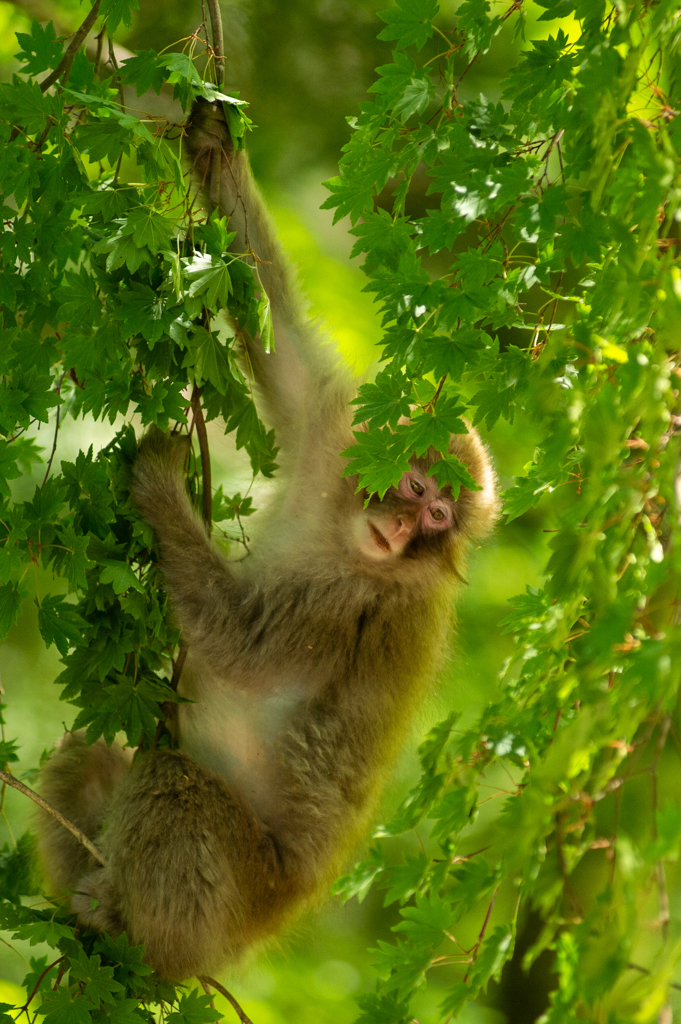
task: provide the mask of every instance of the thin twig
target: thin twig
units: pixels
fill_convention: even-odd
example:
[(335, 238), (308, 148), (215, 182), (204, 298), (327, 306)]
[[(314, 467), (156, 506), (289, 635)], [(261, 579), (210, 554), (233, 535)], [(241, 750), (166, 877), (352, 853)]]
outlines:
[(58, 958), (58, 959), (46, 966), (36, 982), (32, 991), (25, 1004), (20, 1008), (24, 1011), (27, 1011), (30, 1004), (37, 992), (43, 980), (50, 970), (58, 964), (65, 960), (65, 955)]
[(106, 862), (98, 849), (85, 834), (40, 796), (8, 772), (0, 770), (0, 781), (21, 792), (50, 814), (74, 835), (77, 840), (83, 845), (102, 866), (106, 866)]
[[(55, 428), (52, 448), (44, 477), (42, 482), (41, 489), (44, 487), (49, 475), (56, 450), (58, 437), (58, 433), (60, 422), (60, 413), (61, 405), (57, 405)], [(59, 395), (61, 386), (66, 375), (65, 371), (56, 389), (57, 396)]]
[(205, 422), (200, 403), (201, 389), (195, 385), (191, 402), (194, 421), (200, 449), (202, 468), (202, 512), (207, 531), (210, 535), (212, 516), (212, 493), (210, 455)]
[(447, 374), (444, 374), (440, 380), (437, 387), (436, 391), (433, 397), (426, 407), (426, 410), (432, 413), (434, 412), (434, 409), (440, 396), (442, 389), (447, 378)]
[[(630, 962), (626, 965), (628, 969), (634, 970), (647, 975), (650, 975), (650, 970), (640, 965)], [(675, 988), (673, 989), (681, 990), (681, 985), (677, 984), (678, 983), (669, 982), (670, 987)]]
[[(210, 1005), (213, 1010), (216, 1010), (214, 1003), (211, 990), (204, 978), (198, 978), (204, 990), (205, 994), (209, 997), (210, 1001)], [(221, 1018), (215, 1023), (217, 1024), (221, 1024)]]
[(207, 0), (207, 4), (211, 23), (211, 32), (213, 44), (213, 50), (215, 62), (215, 73), (216, 83), (219, 87), (223, 81), (224, 73), (224, 49), (223, 32), (221, 14), (219, 4), (219, 0)]
[(40, 84), (40, 89), (43, 93), (48, 89), (64, 74), (64, 85), (68, 78), (74, 58), (85, 38), (89, 33), (97, 18), (99, 12), (100, 0), (96, 0), (82, 24), (76, 31), (71, 42), (54, 71), (44, 80)]
[(188, 645), (183, 640), (177, 658), (175, 662), (172, 677), (170, 683), (171, 688), (176, 692), (180, 678), (188, 652)]
[(254, 1024), (243, 1010), (235, 998), (229, 992), (226, 988), (213, 979), (207, 976), (203, 976), (199, 979), (204, 986), (209, 985), (222, 995), (232, 1006), (243, 1024)]
[[(487, 910), (483, 924), (473, 951), (471, 966), (474, 964), (477, 958), (486, 930), (497, 896), (499, 889), (499, 885), (495, 890)], [(464, 983), (467, 983), (470, 972), (470, 966), (464, 978)]]
[(97, 43), (94, 64), (94, 75), (98, 76), (100, 66), (104, 40), (107, 31), (105, 23), (101, 30), (96, 37)]

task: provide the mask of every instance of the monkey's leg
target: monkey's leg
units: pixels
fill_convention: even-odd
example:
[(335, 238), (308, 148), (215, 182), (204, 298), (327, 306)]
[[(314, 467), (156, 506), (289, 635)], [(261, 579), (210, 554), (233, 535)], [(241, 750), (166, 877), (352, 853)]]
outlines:
[[(85, 741), (85, 732), (66, 732), (41, 772), (41, 793), (50, 804), (95, 842), (100, 830), (114, 791), (123, 782), (130, 768), (130, 756), (115, 744), (108, 748), (102, 739), (88, 747)], [(61, 889), (71, 888), (92, 863), (92, 857), (76, 837), (46, 811), (39, 809), (37, 813), (40, 851), (48, 880)]]
[(131, 943), (146, 945), (146, 961), (164, 977), (177, 980), (217, 970), (227, 961), (235, 961), (246, 946), (274, 930), (298, 889), (281, 866), (274, 842), (247, 807), (240, 802), (224, 780), (179, 751), (156, 751), (139, 758), (115, 797), (99, 843), (108, 865), (91, 873), (78, 884), (72, 905), (83, 924), (114, 933), (125, 930)]

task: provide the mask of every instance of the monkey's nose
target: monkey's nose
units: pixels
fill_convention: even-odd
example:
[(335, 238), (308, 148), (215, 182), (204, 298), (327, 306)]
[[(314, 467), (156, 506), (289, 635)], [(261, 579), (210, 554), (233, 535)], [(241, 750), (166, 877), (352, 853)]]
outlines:
[(405, 543), (411, 534), (413, 527), (413, 522), (408, 518), (401, 516), (395, 516), (394, 540), (399, 543)]

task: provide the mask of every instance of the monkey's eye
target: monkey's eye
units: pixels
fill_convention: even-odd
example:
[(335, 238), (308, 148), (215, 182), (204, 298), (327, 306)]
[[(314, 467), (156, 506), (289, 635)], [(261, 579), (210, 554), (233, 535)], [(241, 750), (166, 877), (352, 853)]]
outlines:
[(431, 517), (438, 522), (442, 522), (446, 517), (445, 512), (440, 508), (435, 507), (430, 510)]
[(416, 480), (412, 478), (409, 483), (410, 488), (412, 492), (419, 496), (423, 495), (425, 491), (424, 486)]

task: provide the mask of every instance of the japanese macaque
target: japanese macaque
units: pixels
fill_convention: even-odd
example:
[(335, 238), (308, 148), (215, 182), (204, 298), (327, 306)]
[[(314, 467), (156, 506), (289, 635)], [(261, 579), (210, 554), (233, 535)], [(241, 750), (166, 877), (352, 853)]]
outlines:
[(190, 120), (187, 145), (199, 179), (216, 151), (221, 157), (220, 212), (231, 217), (234, 252), (258, 254), (260, 280), (271, 301), (276, 350), (267, 354), (256, 338), (244, 337), (244, 365), (256, 382), (262, 413), (275, 428), (280, 449), (279, 491), (261, 519), (250, 556), (231, 563), (216, 549), (191, 504), (183, 476), (184, 444), (155, 430), (141, 441), (131, 492), (157, 537), (164, 582), (189, 652), (179, 691), (193, 702), (178, 707), (177, 749), (155, 749), (131, 761), (119, 747), (87, 746), (82, 735), (68, 733), (43, 771), (42, 794), (98, 844), (107, 864), (102, 868), (54, 818), (42, 815), (40, 847), (51, 882), (73, 892), (72, 906), (82, 924), (145, 944), (147, 962), (168, 980), (204, 975), (237, 960), (247, 948), (271, 935), (320, 893), (338, 873), (368, 823), (394, 755), (432, 678), (446, 641), (454, 587), (462, 572), (467, 545), (490, 530), (497, 512), (495, 478), (485, 449), (474, 430), (452, 437), (448, 449), (464, 462), (481, 489), (453, 494), (426, 474), (438, 453), (412, 459), (410, 469), (382, 501), (356, 492), (356, 480), (341, 477), (345, 462), (339, 453), (351, 443), (353, 379), (308, 321), (249, 169), (246, 153), (234, 150), (220, 107), (200, 101)]

